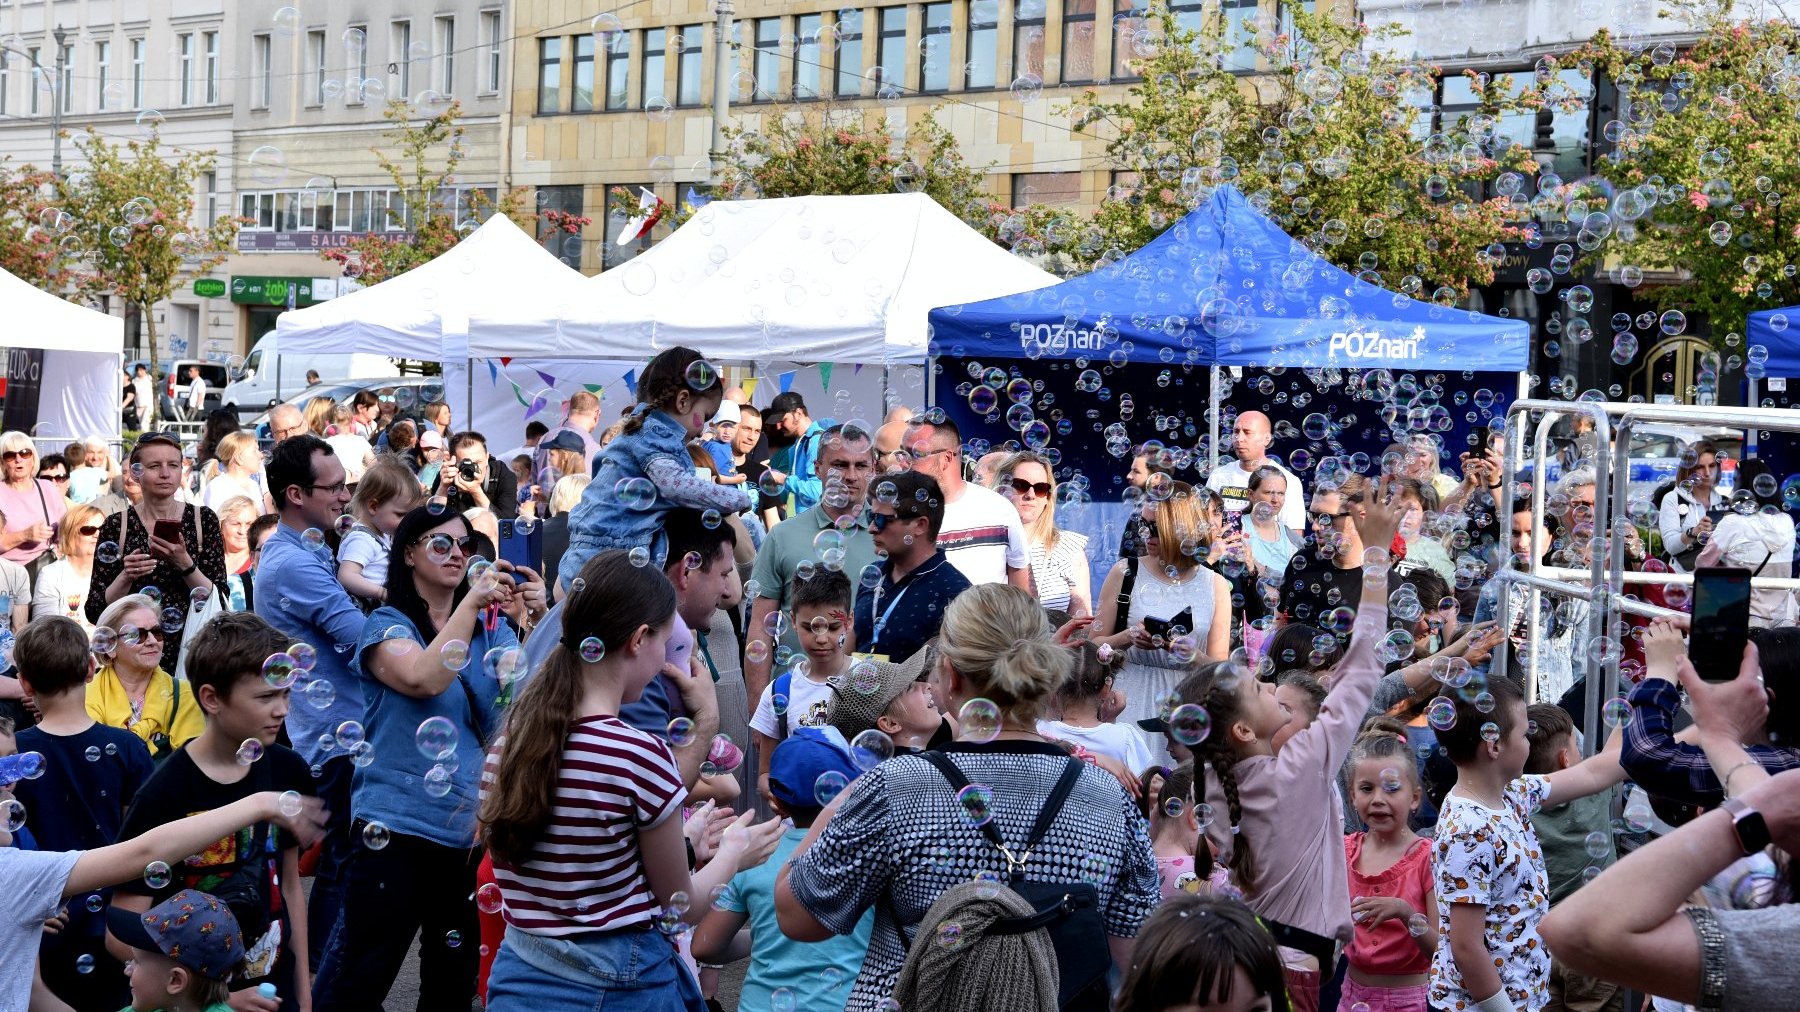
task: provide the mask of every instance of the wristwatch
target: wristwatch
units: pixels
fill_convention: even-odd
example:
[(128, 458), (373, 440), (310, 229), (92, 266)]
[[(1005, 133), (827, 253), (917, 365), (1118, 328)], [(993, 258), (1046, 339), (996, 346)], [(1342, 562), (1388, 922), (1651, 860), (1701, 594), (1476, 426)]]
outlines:
[(1725, 801), (1720, 807), (1732, 817), (1734, 832), (1745, 855), (1755, 854), (1767, 848), (1773, 841), (1762, 814), (1740, 798), (1732, 798)]

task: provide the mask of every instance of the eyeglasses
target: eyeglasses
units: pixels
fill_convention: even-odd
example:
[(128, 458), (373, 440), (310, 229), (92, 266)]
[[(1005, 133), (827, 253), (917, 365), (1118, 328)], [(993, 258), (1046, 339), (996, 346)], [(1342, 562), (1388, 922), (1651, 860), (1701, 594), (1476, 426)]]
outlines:
[(870, 515), (870, 530), (877, 532), (883, 531), (891, 522), (921, 519), (917, 516), (901, 516), (897, 514), (887, 514), (873, 511)]
[(345, 482), (340, 481), (334, 484), (328, 485), (310, 484), (303, 487), (313, 491), (324, 489), (333, 495), (343, 495), (349, 491), (349, 485)]
[(63, 482), (69, 479), (68, 473), (59, 473), (57, 474), (40, 474), (39, 477), (58, 482)]
[(1336, 519), (1352, 516), (1349, 511), (1338, 513), (1331, 513), (1321, 512), (1313, 515), (1314, 522), (1318, 525), (1328, 527), (1334, 526)]
[(33, 458), (35, 455), (35, 450), (31, 449), (0, 452), (0, 460), (7, 462), (12, 462), (16, 460)]
[(101, 528), (94, 525), (83, 525), (78, 530), (79, 535), (84, 536), (93, 536), (98, 534)]
[(1571, 501), (1569, 504), (1569, 509), (1572, 513), (1591, 516), (1595, 510), (1595, 503), (1587, 501)]
[(1032, 483), (1022, 479), (1014, 478), (1010, 484), (1015, 493), (1022, 495), (1029, 491), (1034, 493), (1038, 498), (1048, 498), (1052, 493), (1053, 489), (1051, 484), (1047, 482)]

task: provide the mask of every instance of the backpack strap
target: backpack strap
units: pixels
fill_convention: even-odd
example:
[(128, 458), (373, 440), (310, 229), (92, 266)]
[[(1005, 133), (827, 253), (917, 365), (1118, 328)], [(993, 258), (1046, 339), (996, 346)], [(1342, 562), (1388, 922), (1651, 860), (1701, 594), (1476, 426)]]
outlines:
[(1114, 627), (1110, 633), (1115, 635), (1125, 629), (1128, 621), (1131, 595), (1138, 571), (1139, 558), (1134, 556), (1125, 559), (1127, 569), (1122, 580), (1117, 600), (1117, 608)]
[[(791, 671), (777, 676), (771, 688), (771, 703), (776, 712), (777, 726), (777, 742), (784, 740), (789, 736), (789, 725), (788, 712), (792, 704), (790, 692), (792, 680)], [(776, 696), (782, 697), (786, 702), (778, 707), (773, 704)]]
[[(1022, 849), (1017, 855), (1007, 847), (991, 819), (979, 827), (983, 833), (1007, 859), (1011, 881), (1016, 882), (1023, 881), (1023, 867), (1029, 859), (1031, 851), (1042, 840), (1065, 804), (1082, 770), (1082, 762), (1071, 757), (1039, 812)], [(958, 794), (971, 784), (960, 770), (944, 753), (937, 751), (926, 751), (919, 754), (934, 766)]]

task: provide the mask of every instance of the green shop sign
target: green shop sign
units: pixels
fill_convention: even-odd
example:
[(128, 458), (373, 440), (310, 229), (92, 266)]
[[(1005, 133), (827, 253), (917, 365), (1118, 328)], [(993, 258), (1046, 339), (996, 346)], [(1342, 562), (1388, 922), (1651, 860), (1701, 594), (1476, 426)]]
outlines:
[(227, 286), (224, 280), (216, 278), (197, 278), (193, 283), (192, 288), (193, 294), (198, 297), (209, 298), (224, 296), (227, 290)]
[(230, 284), (230, 300), (234, 303), (276, 306), (303, 306), (312, 304), (336, 294), (323, 292), (316, 293), (322, 298), (315, 298), (315, 278), (301, 278), (233, 275)]

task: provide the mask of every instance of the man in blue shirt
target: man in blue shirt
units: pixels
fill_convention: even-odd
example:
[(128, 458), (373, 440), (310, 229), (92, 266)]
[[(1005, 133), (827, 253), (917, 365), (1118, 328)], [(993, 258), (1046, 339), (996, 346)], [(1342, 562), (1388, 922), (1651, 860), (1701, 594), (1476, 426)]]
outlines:
[(794, 500), (791, 515), (797, 515), (813, 507), (823, 498), (824, 482), (817, 468), (821, 439), (828, 425), (812, 420), (801, 395), (790, 391), (780, 394), (772, 401), (770, 411), (778, 419), (776, 429), (794, 440), (791, 474), (771, 468), (767, 472)]
[(280, 631), (314, 648), (317, 658), (312, 670), (301, 673), (292, 687), (294, 702), (284, 722), (293, 747), (312, 767), (318, 794), (330, 811), (308, 909), (309, 955), (316, 964), (338, 916), (342, 874), (351, 852), (351, 753), (337, 746), (337, 729), (348, 721), (360, 725), (364, 711), (363, 691), (352, 661), (366, 618), (337, 579), (334, 560), (323, 536), (344, 512), (351, 498), (343, 465), (326, 441), (306, 433), (276, 443), (267, 468), (268, 487), (281, 520), (264, 544), (254, 580), (253, 610)]
[(876, 548), (887, 556), (873, 565), (881, 572), (878, 580), (862, 575), (863, 592), (856, 595), (853, 609), (856, 651), (886, 656), (890, 661), (901, 664), (937, 635), (946, 606), (972, 583), (950, 563), (936, 541), (943, 520), (945, 506), (941, 489), (936, 479), (916, 471), (875, 478), (871, 506), (870, 528)]

